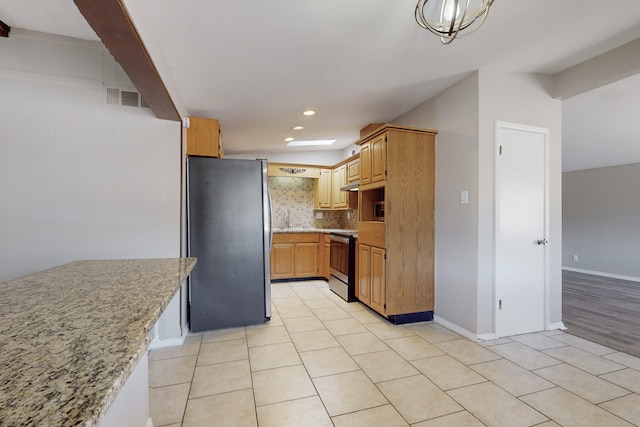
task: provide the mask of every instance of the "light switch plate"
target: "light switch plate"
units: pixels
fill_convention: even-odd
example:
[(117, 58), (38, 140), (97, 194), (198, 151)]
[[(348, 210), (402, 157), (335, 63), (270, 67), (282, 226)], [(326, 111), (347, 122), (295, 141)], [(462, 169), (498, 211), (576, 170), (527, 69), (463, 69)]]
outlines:
[(322, 219), (323, 217), (323, 212), (319, 211), (317, 211), (315, 216), (317, 220), (318, 219)]
[(460, 192), (460, 203), (463, 204), (468, 204), (468, 190), (465, 190)]

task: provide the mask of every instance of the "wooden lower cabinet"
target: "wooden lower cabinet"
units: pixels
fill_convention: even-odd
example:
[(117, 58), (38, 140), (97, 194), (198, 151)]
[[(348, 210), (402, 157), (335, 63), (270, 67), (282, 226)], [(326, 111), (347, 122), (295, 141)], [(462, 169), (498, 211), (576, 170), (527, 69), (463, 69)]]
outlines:
[(271, 277), (273, 279), (281, 279), (294, 277), (295, 244), (291, 243), (274, 243), (272, 246), (270, 261)]
[(322, 276), (327, 279), (329, 279), (330, 273), (330, 239), (329, 234), (323, 234), (323, 246), (321, 251), (323, 256), (319, 256), (319, 259), (322, 259), (321, 266)]
[(327, 247), (321, 237), (325, 233), (317, 233), (274, 233), (270, 263), (272, 280), (283, 279), (322, 277), (328, 277), (329, 247), (328, 239), (326, 243)]
[(358, 271), (359, 275), (358, 280), (358, 299), (362, 302), (381, 314), (385, 315), (386, 307), (386, 287), (385, 250), (380, 248), (363, 244), (359, 244), (358, 255)]
[(363, 244), (358, 244), (358, 293), (357, 298), (363, 303), (369, 305), (370, 303), (371, 275), (371, 247)]
[(319, 276), (318, 261), (318, 243), (297, 243), (295, 246), (294, 277)]
[(371, 292), (370, 307), (381, 314), (385, 314), (386, 310), (386, 285), (385, 250), (381, 248), (371, 247)]

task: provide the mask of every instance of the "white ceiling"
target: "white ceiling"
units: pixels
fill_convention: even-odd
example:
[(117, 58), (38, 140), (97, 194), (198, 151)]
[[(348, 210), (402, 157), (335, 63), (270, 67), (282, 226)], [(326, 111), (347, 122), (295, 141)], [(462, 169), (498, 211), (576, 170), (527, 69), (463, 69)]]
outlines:
[(98, 37), (79, 12), (72, 0), (26, 0), (24, 1), (7, 1), (0, 3), (0, 20), (12, 27), (77, 38), (81, 39), (99, 41)]
[[(436, 37), (416, 25), (413, 15), (416, 0), (246, 0), (123, 0), (182, 114), (219, 118), (222, 123), (226, 153), (286, 151), (284, 137), (293, 136), (299, 139), (338, 139), (333, 148), (343, 148), (358, 139), (359, 129), (372, 122), (388, 122), (480, 68), (552, 74), (640, 37), (640, 2), (613, 0), (604, 3), (593, 0), (496, 0), (484, 25), (473, 35), (443, 47)], [(638, 124), (640, 84), (636, 76), (567, 100), (563, 106), (563, 166), (568, 170), (640, 161), (640, 150), (635, 148), (640, 130)], [(21, 0), (0, 4), (0, 18), (10, 26), (92, 40), (98, 39), (69, 0)], [(308, 107), (318, 111), (315, 117), (303, 117), (300, 113)], [(290, 127), (303, 124), (306, 130), (295, 132)]]

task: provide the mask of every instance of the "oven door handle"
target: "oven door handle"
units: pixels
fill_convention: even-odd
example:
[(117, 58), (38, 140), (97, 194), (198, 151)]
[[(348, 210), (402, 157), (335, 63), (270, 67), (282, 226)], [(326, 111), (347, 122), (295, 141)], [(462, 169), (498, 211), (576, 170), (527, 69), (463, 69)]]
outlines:
[(349, 238), (347, 237), (342, 236), (338, 235), (330, 234), (330, 241), (334, 241), (342, 243), (349, 244)]

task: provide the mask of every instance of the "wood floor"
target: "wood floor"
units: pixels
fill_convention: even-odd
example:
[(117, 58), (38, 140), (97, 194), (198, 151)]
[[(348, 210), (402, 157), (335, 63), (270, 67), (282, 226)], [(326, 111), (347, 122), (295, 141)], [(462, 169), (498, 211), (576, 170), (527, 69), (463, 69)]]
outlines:
[(567, 271), (563, 271), (563, 321), (569, 333), (582, 337), (606, 346), (640, 357), (640, 282), (631, 281)]

